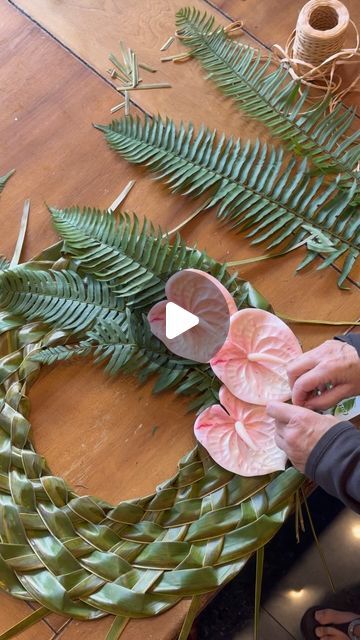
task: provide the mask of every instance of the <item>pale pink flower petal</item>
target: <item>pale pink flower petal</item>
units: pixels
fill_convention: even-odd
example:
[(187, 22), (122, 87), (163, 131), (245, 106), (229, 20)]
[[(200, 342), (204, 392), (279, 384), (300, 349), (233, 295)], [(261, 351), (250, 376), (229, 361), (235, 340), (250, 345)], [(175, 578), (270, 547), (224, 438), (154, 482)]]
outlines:
[(201, 316), (209, 312), (214, 313), (214, 302), (217, 303), (219, 298), (215, 294), (214, 286), (208, 286), (204, 285), (204, 281), (199, 280), (195, 281), (197, 286), (196, 291), (191, 290), (191, 288), (184, 286), (184, 275), (193, 273), (199, 274), (213, 285), (220, 291), (225, 299), (228, 307), (230, 316), (238, 310), (234, 299), (227, 289), (213, 276), (199, 269), (183, 269), (171, 277), (166, 283), (165, 292), (168, 299), (177, 304), (184, 307), (196, 315)]
[(210, 362), (212, 369), (217, 376), (230, 390), (236, 397), (250, 403), (265, 405), (269, 400), (278, 400), (285, 401), (291, 398), (291, 391), (288, 381), (286, 369), (287, 363), (301, 354), (301, 348), (296, 337), (288, 326), (273, 314), (259, 309), (246, 309), (237, 312), (231, 317), (228, 337), (222, 348)]
[[(165, 289), (167, 300), (156, 304), (150, 311), (148, 315), (151, 330), (166, 346), (170, 351), (182, 357), (200, 362), (210, 362), (209, 348), (210, 344), (213, 353), (220, 349), (226, 337), (228, 331), (230, 314), (237, 310), (235, 302), (231, 295), (221, 283), (214, 277), (202, 271), (194, 269), (184, 269), (173, 275), (167, 282)], [(175, 338), (169, 340), (166, 336), (166, 301), (171, 301), (199, 317), (199, 324)]]
[(163, 300), (155, 304), (150, 310), (147, 317), (153, 334), (160, 339), (162, 339), (162, 336), (165, 335), (166, 327), (166, 305), (167, 301)]
[(234, 397), (226, 388), (222, 387), (220, 391), (220, 399), (226, 408), (231, 411), (231, 416), (219, 405), (215, 405), (204, 410), (198, 417), (194, 426), (195, 436), (219, 465), (230, 471), (243, 476), (253, 476), (262, 475), (286, 468), (286, 454), (278, 448), (275, 442), (275, 421), (268, 416), (264, 407), (246, 403)]

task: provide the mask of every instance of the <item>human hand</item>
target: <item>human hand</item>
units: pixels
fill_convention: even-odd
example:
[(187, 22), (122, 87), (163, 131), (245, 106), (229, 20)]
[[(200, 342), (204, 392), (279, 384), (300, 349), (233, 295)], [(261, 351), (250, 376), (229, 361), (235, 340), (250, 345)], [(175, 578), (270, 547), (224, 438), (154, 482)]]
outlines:
[[(292, 390), (292, 403), (314, 410), (325, 410), (333, 406), (342, 400), (357, 395), (360, 391), (360, 358), (355, 348), (347, 343), (337, 340), (328, 340), (318, 347), (307, 352), (290, 362), (287, 369), (290, 386)], [(316, 390), (322, 393), (316, 396)]]
[(275, 424), (276, 430), (275, 439), (277, 446), (285, 452), (293, 464), (299, 471), (304, 472), (305, 466), (308, 458), (311, 452), (317, 443), (326, 432), (335, 425), (339, 423), (339, 418), (331, 415), (321, 415), (302, 407), (287, 404), (282, 402), (272, 401), (267, 406), (267, 413), (275, 419)]

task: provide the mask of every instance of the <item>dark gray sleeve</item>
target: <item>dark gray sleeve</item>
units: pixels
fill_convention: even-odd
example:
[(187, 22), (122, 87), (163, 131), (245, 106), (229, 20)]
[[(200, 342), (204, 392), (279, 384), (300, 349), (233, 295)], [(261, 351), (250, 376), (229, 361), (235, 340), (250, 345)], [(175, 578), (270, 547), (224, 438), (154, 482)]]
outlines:
[(305, 474), (321, 486), (324, 490), (340, 499), (343, 503), (354, 511), (360, 514), (360, 433), (351, 422), (343, 421), (331, 428), (319, 441), (312, 451), (306, 463)]
[(357, 351), (360, 358), (360, 334), (352, 333), (348, 333), (350, 334), (336, 336), (335, 340), (336, 339), (347, 343), (354, 347)]

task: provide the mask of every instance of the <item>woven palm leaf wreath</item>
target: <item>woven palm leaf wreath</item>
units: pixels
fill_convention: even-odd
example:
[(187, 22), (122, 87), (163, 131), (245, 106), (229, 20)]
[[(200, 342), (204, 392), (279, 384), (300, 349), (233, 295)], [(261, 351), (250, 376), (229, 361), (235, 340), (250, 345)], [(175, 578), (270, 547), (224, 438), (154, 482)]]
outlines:
[[(117, 638), (128, 619), (157, 615), (184, 598), (196, 596), (218, 588), (238, 573), (251, 555), (271, 539), (293, 508), (296, 493), (304, 479), (294, 468), (266, 476), (247, 478), (230, 473), (214, 463), (204, 450), (196, 447), (180, 460), (177, 473), (155, 490), (153, 495), (112, 505), (94, 497), (77, 495), (62, 478), (53, 476), (44, 458), (33, 449), (27, 393), (43, 363), (91, 353), (111, 371), (137, 372), (142, 380), (157, 372), (155, 391), (171, 387), (181, 393), (193, 394), (194, 409), (217, 402), (218, 383), (208, 366), (175, 359), (157, 339), (145, 330), (144, 314), (154, 301), (163, 298), (166, 279), (179, 267), (199, 267), (215, 276), (230, 290), (240, 309), (250, 306), (267, 307), (267, 303), (250, 284), (230, 275), (223, 266), (196, 249), (188, 249), (178, 236), (172, 244), (145, 222), (141, 229), (136, 219), (105, 212), (72, 210), (52, 212), (56, 227), (67, 237), (66, 243), (54, 246), (32, 261), (11, 270), (4, 261), (1, 274), (1, 352), (0, 561), (1, 587), (18, 598), (36, 601), (43, 607), (29, 618), (33, 621), (51, 610), (78, 619), (95, 619), (110, 613), (116, 616), (113, 631)], [(104, 274), (109, 262), (99, 258), (111, 254), (111, 279)]]

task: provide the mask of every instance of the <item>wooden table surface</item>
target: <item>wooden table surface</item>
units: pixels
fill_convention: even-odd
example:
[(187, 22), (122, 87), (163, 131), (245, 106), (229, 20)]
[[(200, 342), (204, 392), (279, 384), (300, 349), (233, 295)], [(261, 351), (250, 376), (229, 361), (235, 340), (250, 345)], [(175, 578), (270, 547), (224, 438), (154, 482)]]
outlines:
[[(259, 124), (247, 119), (206, 80), (195, 60), (182, 65), (160, 64), (160, 46), (174, 30), (174, 12), (184, 4), (178, 0), (70, 0), (0, 0), (0, 76), (1, 104), (0, 137), (1, 144), (0, 175), (13, 166), (17, 171), (0, 198), (1, 252), (10, 257), (16, 240), (23, 200), (31, 197), (31, 217), (23, 255), (26, 260), (56, 240), (44, 202), (60, 206), (83, 204), (106, 208), (131, 178), (137, 179), (125, 207), (147, 216), (167, 229), (183, 221), (195, 206), (182, 197), (172, 195), (139, 168), (129, 166), (107, 148), (102, 137), (90, 124), (110, 121), (110, 108), (120, 100), (106, 73), (109, 51), (116, 52), (120, 38), (137, 51), (140, 59), (160, 69), (155, 81), (170, 81), (172, 89), (133, 92), (132, 114), (159, 113), (198, 125), (203, 122), (228, 134), (266, 139), (267, 133)], [(159, 482), (173, 474), (178, 458), (193, 446), (192, 415), (185, 415), (185, 402), (171, 394), (152, 397), (149, 386), (139, 388), (133, 379), (107, 380), (99, 369), (74, 364), (64, 365), (45, 371), (30, 393), (36, 449), (46, 456), (55, 474), (63, 476), (81, 493), (98, 495), (113, 502), (151, 493)], [(301, 249), (284, 259), (245, 267), (241, 273), (261, 291), (279, 312), (308, 318), (357, 321), (359, 315), (359, 266), (345, 293), (336, 287), (338, 273), (334, 267), (321, 272), (310, 270), (294, 277), (294, 270), (301, 258)], [(214, 14), (220, 24), (236, 18), (245, 18), (247, 32), (242, 39), (265, 49), (275, 42), (283, 44), (294, 25), (303, 0), (228, 0), (213, 2), (195, 0), (190, 4)], [(187, 243), (197, 242), (218, 260), (234, 260), (259, 255), (263, 250), (251, 248), (242, 236), (219, 228), (211, 212), (183, 229)], [(53, 614), (20, 636), (22, 640), (47, 640), (55, 635), (63, 640), (104, 639), (112, 619), (88, 623), (72, 621), (60, 632), (65, 619)], [(187, 600), (158, 618), (130, 622), (123, 636), (124, 640), (173, 640), (188, 608)], [(30, 605), (0, 593), (0, 633), (28, 614)], [(307, 350), (334, 334), (332, 327), (293, 327)], [(353, 19), (359, 23), (360, 11), (358, 0), (346, 0)], [(360, 100), (355, 92), (346, 100), (353, 105)], [(171, 54), (181, 48), (175, 43)]]

